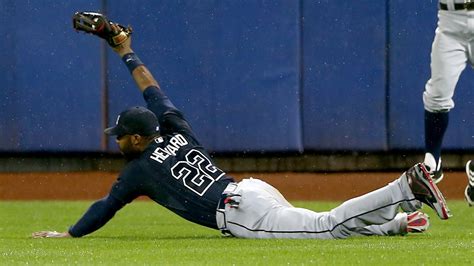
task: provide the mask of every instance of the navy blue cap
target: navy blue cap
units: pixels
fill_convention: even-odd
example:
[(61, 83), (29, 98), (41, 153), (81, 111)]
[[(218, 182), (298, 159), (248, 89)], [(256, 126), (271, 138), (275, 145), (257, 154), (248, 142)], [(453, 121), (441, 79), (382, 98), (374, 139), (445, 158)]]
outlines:
[(150, 136), (155, 134), (159, 132), (159, 125), (158, 120), (154, 113), (144, 107), (138, 106), (127, 109), (120, 113), (116, 121), (116, 126), (108, 128), (104, 130), (104, 133), (108, 135), (114, 135), (118, 136), (129, 135), (137, 134), (143, 136)]

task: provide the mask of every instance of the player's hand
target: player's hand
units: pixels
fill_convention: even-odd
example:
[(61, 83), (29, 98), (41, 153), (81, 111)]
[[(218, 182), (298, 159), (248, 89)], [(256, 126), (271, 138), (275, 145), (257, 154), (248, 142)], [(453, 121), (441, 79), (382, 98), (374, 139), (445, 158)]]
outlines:
[(77, 12), (72, 16), (73, 23), (73, 27), (76, 31), (80, 31), (96, 35), (97, 36), (106, 40), (111, 47), (116, 47), (125, 43), (130, 37), (132, 33), (132, 29), (130, 26), (126, 27), (114, 22), (110, 21), (104, 14), (93, 12)]
[(71, 237), (71, 235), (67, 232), (48, 231), (38, 231), (40, 232), (36, 232), (32, 233), (32, 237), (35, 238), (64, 238)]
[[(133, 52), (131, 48), (131, 36), (128, 36), (127, 39), (120, 44), (114, 47), (112, 47), (113, 50), (120, 55), (121, 58), (125, 54)], [(119, 26), (116, 24), (111, 24), (111, 28), (115, 31), (116, 31), (120, 30)]]

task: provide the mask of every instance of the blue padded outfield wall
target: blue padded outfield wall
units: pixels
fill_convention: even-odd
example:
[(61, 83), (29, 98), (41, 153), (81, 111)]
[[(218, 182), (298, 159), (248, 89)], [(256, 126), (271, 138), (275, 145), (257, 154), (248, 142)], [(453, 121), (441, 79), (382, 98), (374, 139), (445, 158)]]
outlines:
[(351, 1), (342, 1), (335, 4), (331, 1), (305, 1), (303, 8), (304, 23), (303, 28), (303, 76), (302, 93), (304, 145), (305, 149), (372, 150), (386, 150), (386, 123), (385, 76), (386, 70), (385, 61), (386, 29), (385, 2), (365, 0), (355, 3)]
[(72, 1), (65, 2), (52, 0), (45, 1), (0, 0), (0, 65), (1, 69), (0, 74), (0, 151), (93, 151), (98, 149), (100, 144), (100, 71), (96, 67), (100, 62), (99, 43), (79, 38), (71, 28), (71, 16), (75, 10), (96, 8), (100, 1)]
[[(422, 149), (424, 144), (422, 92), (430, 73), (430, 50), (436, 24), (437, 1), (388, 0), (384, 1), (362, 0), (358, 1), (218, 0), (191, 1), (139, 0), (54, 1), (0, 0), (0, 67), (0, 152), (43, 151), (67, 151), (78, 152), (117, 151), (113, 139), (103, 144), (102, 123), (112, 124), (121, 110), (144, 102), (126, 68), (110, 49), (102, 50), (99, 39), (72, 30), (71, 15), (78, 10), (104, 11), (114, 20), (134, 27), (133, 47), (155, 76), (177, 107), (183, 110), (204, 145), (214, 152), (273, 152), (336, 151), (388, 151), (396, 149)], [(450, 123), (445, 140), (445, 148), (473, 150), (474, 146), (473, 94), (474, 72), (468, 67), (461, 77), (455, 96), (456, 108), (451, 112)], [(102, 107), (103, 83), (108, 86), (108, 116), (105, 122)]]

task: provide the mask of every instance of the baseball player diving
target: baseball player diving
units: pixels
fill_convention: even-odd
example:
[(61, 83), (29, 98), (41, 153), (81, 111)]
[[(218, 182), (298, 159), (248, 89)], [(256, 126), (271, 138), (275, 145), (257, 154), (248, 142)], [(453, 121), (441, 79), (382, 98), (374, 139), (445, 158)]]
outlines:
[(318, 213), (307, 209), (293, 207), (274, 187), (256, 178), (250, 178), (237, 182), (215, 165), (208, 152), (202, 147), (182, 112), (176, 108), (131, 47), (131, 29), (109, 21), (103, 14), (87, 12), (77, 12), (73, 18), (75, 29), (93, 34), (105, 39), (127, 67), (147, 103), (147, 107), (132, 107), (121, 112), (115, 125), (105, 130), (105, 134), (114, 136), (122, 154), (127, 158), (128, 162), (112, 186), (108, 195), (92, 204), (79, 220), (65, 232), (43, 231), (32, 233), (33, 238), (47, 238), (80, 237), (90, 234), (104, 226), (118, 211), (138, 197), (145, 196), (187, 220), (203, 226), (219, 230), (225, 235), (243, 238), (296, 238), (339, 239), (353, 236), (388, 235), (402, 235), (412, 232), (424, 232), (429, 226), (428, 216), (419, 210), (424, 203), (432, 208), (441, 219), (449, 219), (450, 213), (442, 194), (433, 181), (422, 163), (416, 164), (391, 183), (379, 189), (345, 202), (332, 210)]

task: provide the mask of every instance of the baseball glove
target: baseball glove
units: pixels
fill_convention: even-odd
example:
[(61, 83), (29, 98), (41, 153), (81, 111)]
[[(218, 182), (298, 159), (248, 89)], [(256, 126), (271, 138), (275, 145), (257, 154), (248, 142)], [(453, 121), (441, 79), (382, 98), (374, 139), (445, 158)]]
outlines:
[(111, 47), (116, 47), (125, 42), (129, 38), (132, 33), (132, 29), (130, 26), (126, 27), (108, 20), (105, 15), (99, 13), (91, 12), (76, 12), (73, 16), (73, 28), (78, 31), (81, 31), (99, 36), (99, 37), (104, 39), (108, 42)]

